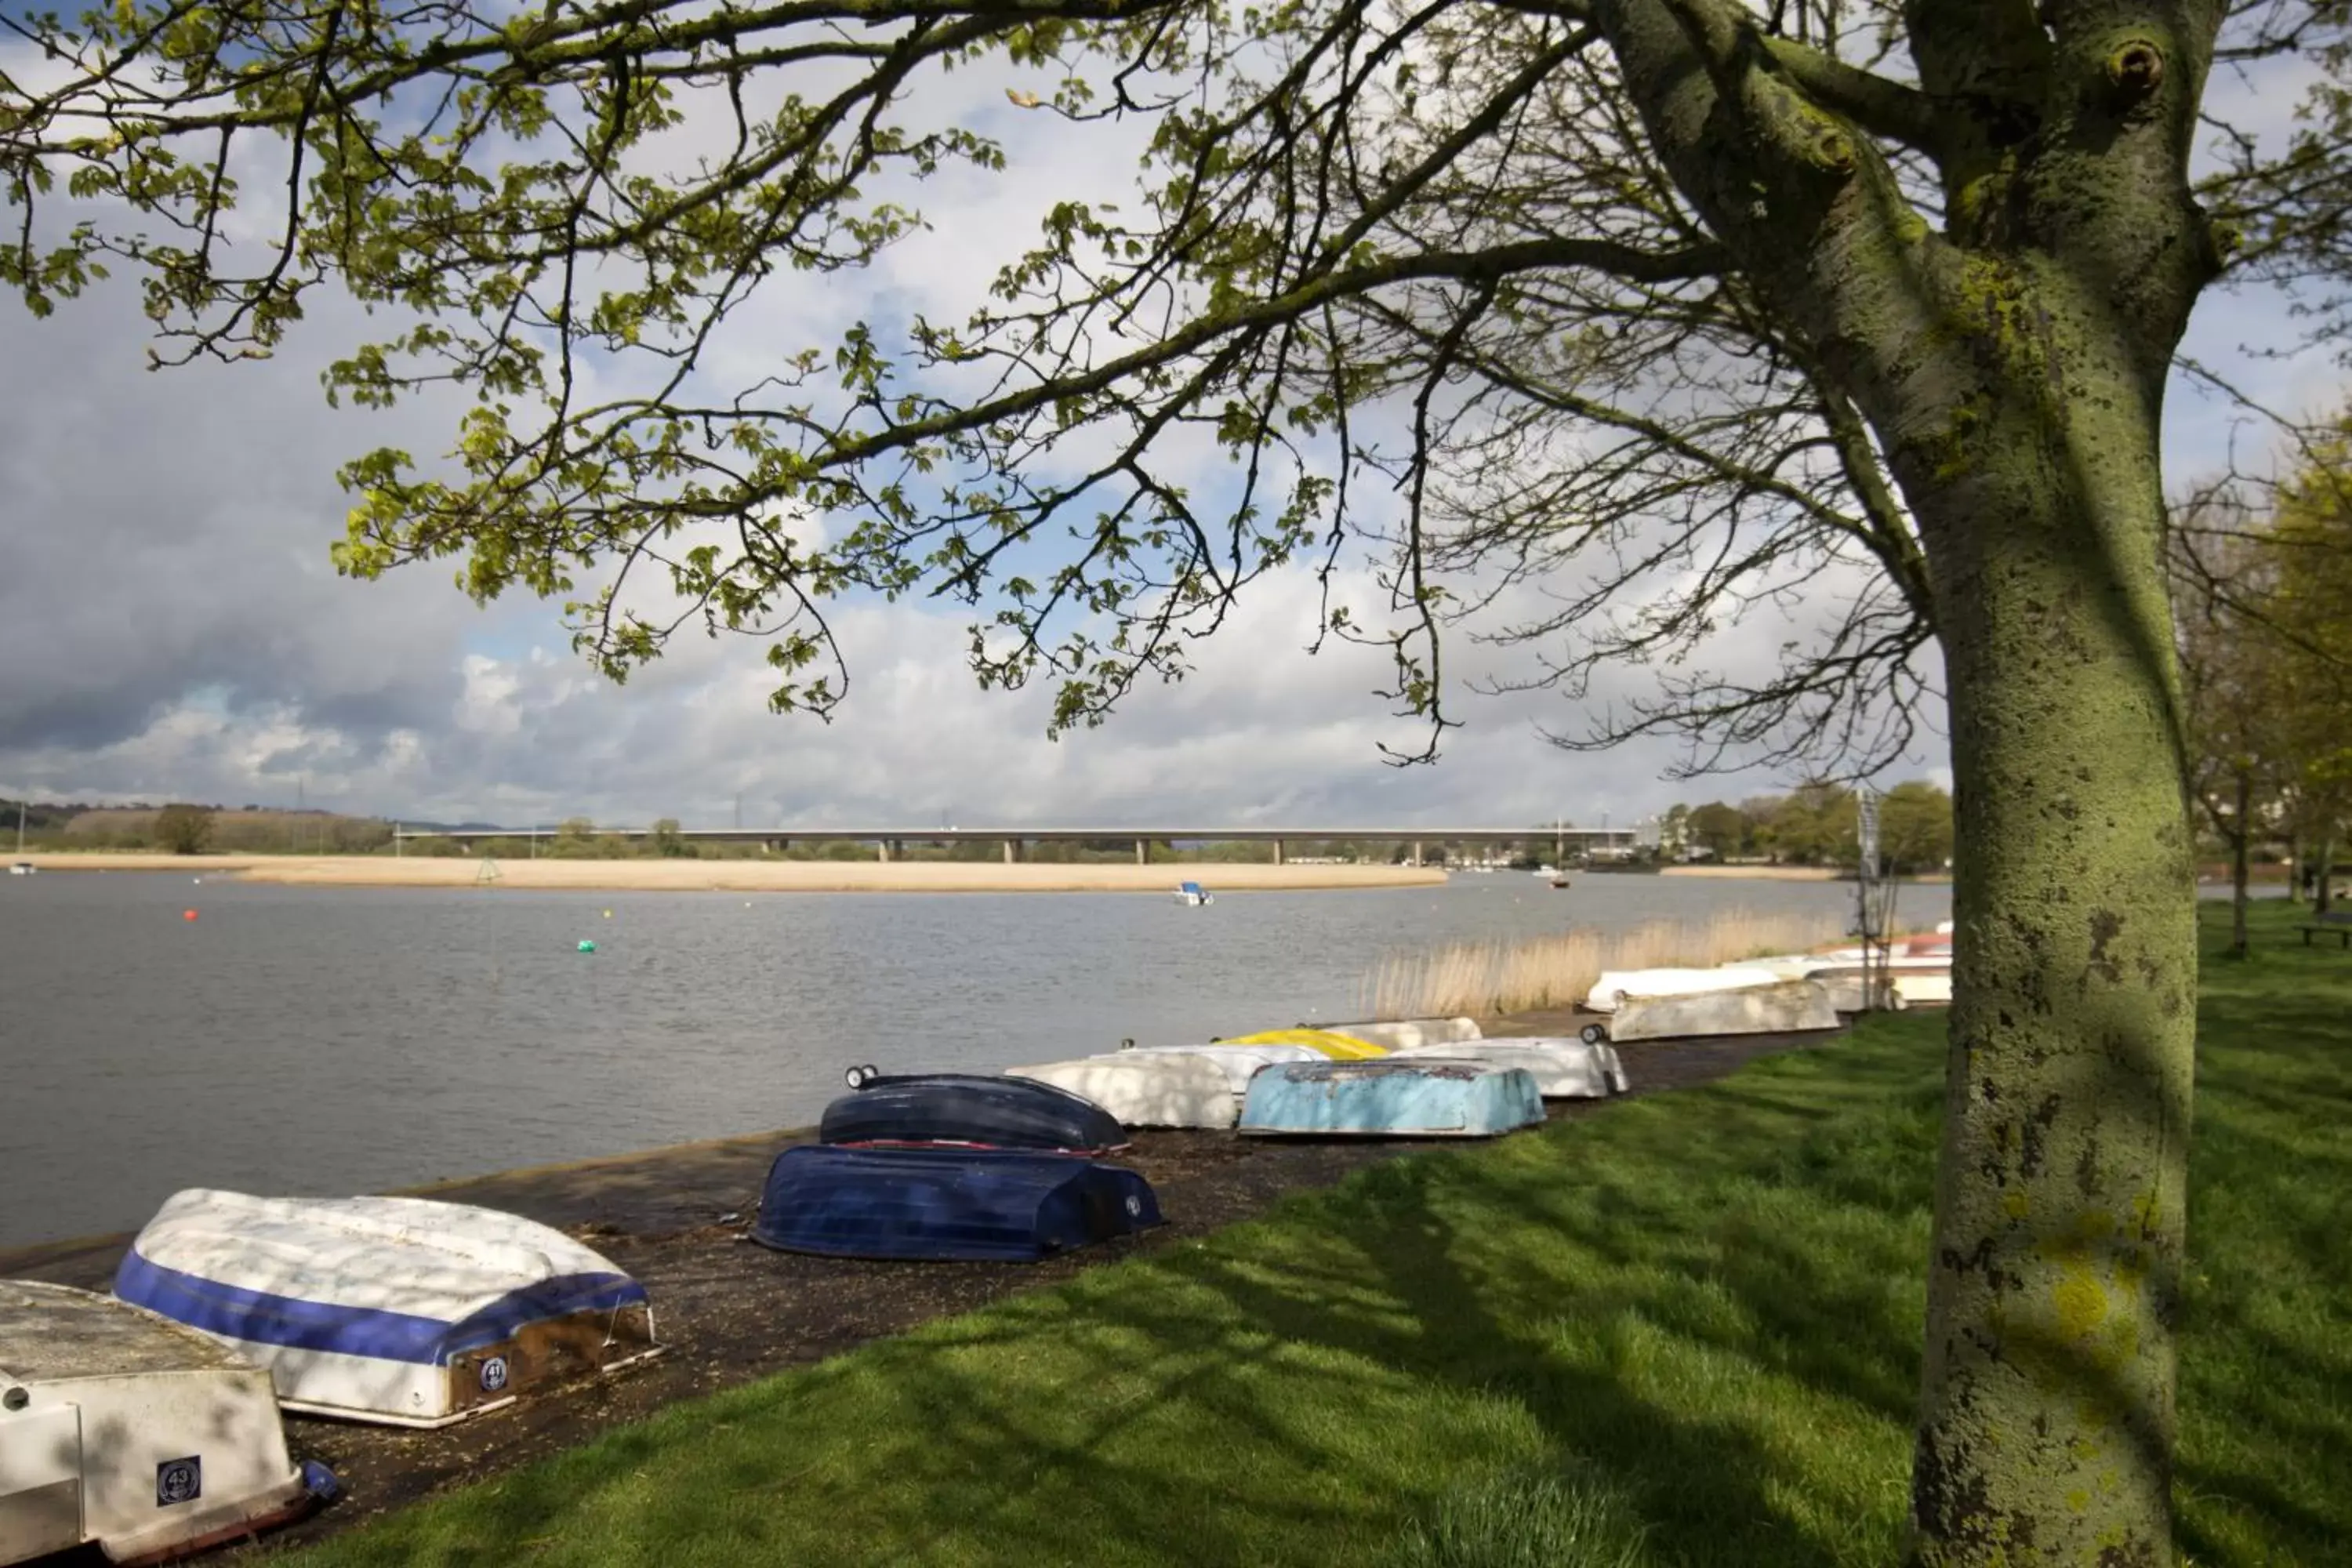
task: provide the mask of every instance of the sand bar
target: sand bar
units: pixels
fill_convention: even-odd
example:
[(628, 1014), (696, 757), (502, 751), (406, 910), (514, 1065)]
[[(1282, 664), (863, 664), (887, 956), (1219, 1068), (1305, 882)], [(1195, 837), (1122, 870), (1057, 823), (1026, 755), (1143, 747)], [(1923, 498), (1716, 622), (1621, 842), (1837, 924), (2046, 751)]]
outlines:
[[(640, 859), (611, 860), (498, 858), (496, 880), (481, 883), (487, 891), (499, 889), (595, 890), (838, 892), (1171, 892), (1181, 879), (1199, 880), (1214, 894), (1258, 890), (1355, 889), (1438, 885), (1447, 880), (1443, 868), (1386, 866), (1193, 863), (1153, 865), (895, 861)], [(90, 852), (27, 855), (40, 871), (166, 871), (292, 885), (446, 888), (475, 886), (482, 876), (483, 857), (318, 857)]]

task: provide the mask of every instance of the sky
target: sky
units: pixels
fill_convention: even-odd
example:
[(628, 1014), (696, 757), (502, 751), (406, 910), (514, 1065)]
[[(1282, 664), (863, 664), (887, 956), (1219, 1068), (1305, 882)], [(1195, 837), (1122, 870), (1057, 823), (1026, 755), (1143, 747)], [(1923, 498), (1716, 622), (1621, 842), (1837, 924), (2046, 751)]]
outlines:
[[(626, 686), (613, 686), (571, 651), (554, 605), (522, 597), (478, 609), (436, 563), (405, 567), (373, 584), (341, 579), (328, 562), (348, 503), (333, 477), (340, 461), (379, 444), (430, 454), (448, 446), (451, 405), (425, 397), (383, 414), (326, 407), (317, 373), (367, 329), (355, 309), (325, 301), (271, 363), (148, 372), (136, 293), (118, 282), (37, 321), (11, 302), (0, 312), (0, 796), (309, 805), (425, 820), (643, 822), (669, 816), (691, 826), (868, 824), (1412, 824), (1628, 823), (1678, 801), (1738, 798), (1796, 782), (1765, 770), (1678, 783), (1672, 742), (1638, 742), (1605, 754), (1569, 753), (1544, 738), (1590, 716), (1554, 692), (1475, 693), (1533, 671), (1532, 655), (1453, 641), (1454, 730), (1435, 766), (1388, 766), (1380, 747), (1418, 748), (1423, 731), (1375, 695), (1390, 673), (1380, 652), (1330, 643), (1312, 657), (1317, 586), (1303, 568), (1261, 581), (1181, 685), (1137, 689), (1106, 727), (1046, 739), (1050, 691), (980, 692), (965, 665), (965, 616), (921, 601), (847, 605), (834, 617), (853, 684), (835, 722), (770, 715), (761, 644), (688, 637)], [(1033, 235), (1037, 214), (1075, 187), (1117, 189), (1132, 165), (1112, 138), (1070, 138), (1050, 116), (1009, 111), (999, 82), (970, 76), (948, 111), (975, 116), (1007, 142), (1005, 174), (941, 179), (922, 195), (930, 230), (869, 269), (765, 299), (723, 350), (742, 356), (829, 320), (969, 310), (982, 259)], [(2312, 411), (2345, 395), (2338, 366), (2252, 358), (2245, 350), (2294, 340), (2287, 302), (2270, 293), (2213, 293), (2200, 310), (2187, 345), (2278, 406)], [(2168, 479), (2177, 485), (2218, 462), (2232, 436), (2227, 411), (2182, 389), (2168, 410)], [(2215, 83), (2221, 110), (2273, 136), (2300, 94), (2298, 78)], [(1722, 633), (1709, 657), (1730, 668), (1770, 658), (1787, 627), (1757, 620)], [(1884, 778), (1949, 776), (1933, 735)], [(1594, 703), (1639, 698), (1651, 677), (1626, 669), (1591, 694)], [(1342, 586), (1370, 595), (1359, 559)]]

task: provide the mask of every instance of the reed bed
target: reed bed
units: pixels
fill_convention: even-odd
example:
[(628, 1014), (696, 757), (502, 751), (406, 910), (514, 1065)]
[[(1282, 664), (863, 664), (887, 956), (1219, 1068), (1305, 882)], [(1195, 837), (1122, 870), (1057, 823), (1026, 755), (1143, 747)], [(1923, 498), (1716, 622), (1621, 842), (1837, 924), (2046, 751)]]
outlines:
[(1530, 940), (1457, 942), (1425, 951), (1393, 952), (1364, 977), (1360, 1000), (1367, 1016), (1381, 1019), (1464, 1016), (1484, 1016), (1562, 1007), (1580, 1003), (1602, 972), (1658, 967), (1710, 967), (1747, 958), (1805, 951), (1840, 939), (1846, 931), (1845, 917), (1834, 912), (1768, 912), (1732, 907), (1701, 921), (1662, 919), (1615, 931), (1578, 930)]

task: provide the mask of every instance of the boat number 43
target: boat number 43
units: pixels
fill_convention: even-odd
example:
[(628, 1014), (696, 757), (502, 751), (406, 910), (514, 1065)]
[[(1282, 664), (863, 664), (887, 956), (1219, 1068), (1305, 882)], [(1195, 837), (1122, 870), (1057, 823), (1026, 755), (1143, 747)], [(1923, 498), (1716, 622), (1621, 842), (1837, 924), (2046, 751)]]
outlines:
[(158, 1507), (166, 1507), (194, 1501), (202, 1495), (201, 1457), (189, 1457), (158, 1462), (156, 1478), (156, 1499)]

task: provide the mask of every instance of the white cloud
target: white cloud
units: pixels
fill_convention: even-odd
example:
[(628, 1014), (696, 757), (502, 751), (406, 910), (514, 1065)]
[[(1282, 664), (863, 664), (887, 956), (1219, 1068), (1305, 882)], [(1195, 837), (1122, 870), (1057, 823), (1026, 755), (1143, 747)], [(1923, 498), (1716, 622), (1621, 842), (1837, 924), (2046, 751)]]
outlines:
[[(1303, 568), (1258, 583), (1181, 686), (1140, 689), (1106, 729), (1045, 741), (1049, 691), (981, 694), (967, 669), (965, 617), (924, 603), (845, 605), (832, 612), (855, 681), (840, 720), (829, 727), (765, 713), (772, 675), (752, 641), (682, 637), (670, 656), (621, 689), (604, 683), (562, 645), (552, 607), (528, 602), (477, 613), (434, 564), (362, 585), (337, 579), (325, 560), (345, 509), (331, 471), (343, 457), (384, 443), (429, 456), (447, 447), (453, 405), (425, 396), (387, 416), (323, 409), (314, 376), (324, 357), (371, 330), (354, 310), (324, 299), (275, 364), (144, 374), (135, 302), (119, 284), (42, 323), (0, 308), (0, 793), (292, 801), (424, 817), (730, 821), (739, 794), (747, 823), (1240, 820), (1590, 822), (1771, 786), (1770, 777), (1661, 784), (1675, 748), (1648, 742), (1606, 756), (1569, 755), (1544, 743), (1538, 728), (1576, 729), (1579, 713), (1548, 692), (1452, 699), (1465, 722), (1434, 769), (1384, 766), (1379, 742), (1414, 749), (1423, 732), (1373, 694), (1392, 674), (1381, 652), (1334, 642), (1311, 659), (1318, 586)], [(731, 389), (785, 351), (832, 341), (848, 320), (963, 319), (998, 268), (1033, 242), (1043, 209), (1055, 199), (1130, 200), (1138, 132), (1010, 110), (1003, 74), (974, 69), (927, 85), (918, 112), (933, 122), (985, 121), (1007, 143), (1004, 174), (954, 168), (911, 192), (931, 224), (865, 273), (779, 278), (738, 316), (706, 374)], [(2194, 344), (2294, 407), (2341, 390), (2331, 370), (2249, 360), (2235, 350), (2294, 331), (2275, 297), (2219, 297), (2198, 317)], [(2216, 416), (2177, 395), (2168, 458), (2177, 479), (2218, 454)], [(1717, 637), (1709, 659), (1749, 668), (1773, 659), (1789, 626), (1767, 614)], [(1455, 639), (1447, 653), (1459, 679), (1528, 675), (1528, 657)], [(2273, 80), (2243, 100), (2272, 134), (2284, 97)], [(1645, 671), (1618, 671), (1593, 699), (1622, 701), (1645, 689)], [(1352, 562), (1344, 595), (1360, 607), (1385, 598)], [(1529, 602), (1523, 593), (1494, 606), (1484, 624), (1505, 625)], [(1186, 452), (1210, 485), (1213, 454), (1204, 440)], [(1929, 748), (1916, 771), (1944, 776), (1940, 749)], [(793, 531), (810, 544), (829, 521), (806, 518)]]

